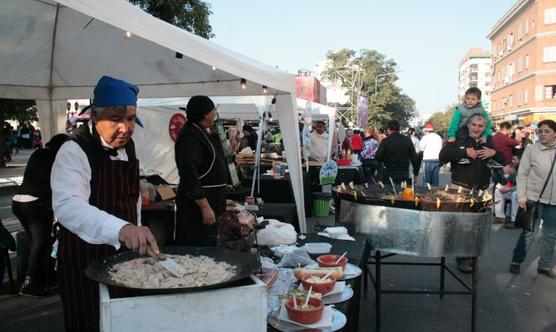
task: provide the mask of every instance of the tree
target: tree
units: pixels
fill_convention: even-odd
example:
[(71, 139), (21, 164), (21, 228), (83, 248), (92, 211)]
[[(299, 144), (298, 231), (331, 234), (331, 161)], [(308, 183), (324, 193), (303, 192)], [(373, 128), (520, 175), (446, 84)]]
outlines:
[(26, 100), (4, 99), (0, 99), (0, 167), (5, 169), (6, 165), (4, 158), (5, 137), (4, 128), (4, 122), (7, 120), (17, 120), (20, 124), (25, 122), (38, 120), (37, 111), (34, 100)]
[(431, 123), (434, 128), (436, 132), (445, 131), (449, 128), (450, 121), (455, 110), (458, 104), (454, 102), (452, 105), (448, 105), (445, 112), (441, 112), (433, 113), (427, 122), (427, 123)]
[(213, 13), (210, 9), (210, 4), (199, 0), (128, 0), (132, 3), (139, 6), (143, 10), (164, 21), (193, 33), (207, 39), (213, 38), (212, 28), (209, 22), (209, 16)]
[[(336, 52), (330, 50), (327, 54), (328, 64), (322, 75), (324, 79), (333, 82), (338, 82), (348, 90), (349, 102), (354, 108), (357, 103), (357, 99), (360, 95), (367, 98), (369, 109), (369, 123), (374, 126), (382, 127), (391, 119), (399, 120), (402, 126), (407, 126), (409, 122), (415, 115), (415, 102), (403, 92), (395, 83), (397, 79), (396, 72), (396, 64), (393, 59), (389, 59), (384, 55), (375, 50), (362, 49), (358, 52), (348, 49), (342, 49)], [(351, 121), (355, 122), (353, 113)], [(377, 92), (375, 95), (375, 81)]]

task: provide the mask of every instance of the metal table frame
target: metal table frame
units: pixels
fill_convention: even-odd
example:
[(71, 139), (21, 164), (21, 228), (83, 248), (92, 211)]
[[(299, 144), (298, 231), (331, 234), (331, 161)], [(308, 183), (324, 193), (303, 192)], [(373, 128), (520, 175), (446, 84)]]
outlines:
[[(439, 294), (441, 299), (446, 295), (471, 295), (471, 332), (476, 331), (476, 304), (477, 286), (478, 282), (477, 277), (478, 266), (477, 261), (478, 257), (470, 257), (472, 269), (471, 276), (471, 285), (462, 279), (446, 265), (445, 257), (441, 257), (439, 263), (399, 262), (384, 262), (385, 259), (396, 255), (395, 253), (387, 253), (383, 254), (380, 250), (376, 250), (374, 255), (370, 255), (364, 273), (368, 275), (375, 289), (375, 323), (376, 331), (380, 331), (381, 327), (381, 298), (382, 294)], [(432, 289), (408, 289), (386, 290), (382, 288), (382, 265), (424, 266), (436, 266), (440, 267), (440, 282), (438, 290)], [(454, 291), (445, 289), (445, 279), (446, 271), (461, 285), (467, 290), (464, 291)], [(366, 276), (364, 279), (364, 293), (366, 297), (368, 289), (368, 282)], [(371, 270), (368, 265), (375, 265), (375, 275), (373, 275)]]

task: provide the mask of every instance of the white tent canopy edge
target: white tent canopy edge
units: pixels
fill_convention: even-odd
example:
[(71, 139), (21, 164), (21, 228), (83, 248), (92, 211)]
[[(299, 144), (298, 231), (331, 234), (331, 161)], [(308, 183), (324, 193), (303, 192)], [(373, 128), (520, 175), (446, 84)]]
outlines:
[[(287, 134), (284, 139), (292, 183), (297, 188), (302, 188), (301, 163), (295, 104), (295, 88), (293, 76), (226, 49), (150, 16), (138, 8), (123, 0), (41, 0), (1, 1), (0, 30), (5, 31), (0, 38), (0, 67), (4, 69), (0, 75), (0, 98), (36, 99), (45, 139), (64, 129), (65, 100), (76, 98), (90, 98), (96, 82), (104, 74), (124, 79), (140, 86), (140, 97), (172, 97), (202, 94), (224, 95), (261, 94), (261, 85), (267, 85), (269, 94), (277, 94), (277, 109)], [(301, 232), (306, 232), (303, 194), (302, 190), (294, 190)], [(250, 83), (244, 91), (239, 86), (239, 78), (245, 78)], [(129, 31), (134, 36), (129, 40), (123, 40), (124, 31)], [(173, 54), (177, 51), (183, 54), (183, 59), (174, 59)]]

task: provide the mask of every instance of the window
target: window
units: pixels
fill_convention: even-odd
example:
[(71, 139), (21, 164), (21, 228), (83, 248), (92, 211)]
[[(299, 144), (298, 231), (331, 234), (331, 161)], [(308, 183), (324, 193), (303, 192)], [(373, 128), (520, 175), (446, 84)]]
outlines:
[(529, 56), (527, 53), (525, 56), (525, 69), (528, 69), (529, 67)]
[(528, 92), (527, 88), (524, 92), (524, 104), (527, 104), (528, 102)]
[(553, 47), (545, 47), (543, 51), (543, 62), (556, 62), (556, 46), (551, 46)]
[(511, 107), (513, 106), (513, 97), (514, 96), (510, 95), (508, 97), (508, 106)]
[(508, 37), (508, 51), (510, 51), (511, 50), (514, 43), (514, 35), (512, 31)]
[(507, 40), (505, 39), (503, 39), (503, 46), (502, 51), (508, 49), (508, 47)]
[(552, 24), (556, 23), (556, 8), (548, 8), (550, 9), (546, 9), (544, 13), (544, 23), (545, 25)]
[(547, 85), (549, 86), (544, 86), (544, 93), (545, 91), (544, 99), (556, 99), (556, 85)]
[(517, 61), (517, 72), (521, 72), (523, 69), (523, 57), (519, 57)]
[(528, 34), (529, 32), (529, 19), (526, 19), (525, 24), (525, 34)]

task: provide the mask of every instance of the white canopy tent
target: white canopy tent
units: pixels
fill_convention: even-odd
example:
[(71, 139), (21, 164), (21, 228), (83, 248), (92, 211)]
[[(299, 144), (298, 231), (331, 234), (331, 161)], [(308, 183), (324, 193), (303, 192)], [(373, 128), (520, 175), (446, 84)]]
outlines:
[[(45, 139), (64, 130), (66, 99), (90, 99), (94, 88), (101, 75), (108, 75), (126, 80), (141, 87), (139, 97), (180, 97), (200, 94), (226, 96), (263, 94), (262, 85), (267, 86), (269, 95), (277, 95), (276, 108), (285, 133), (284, 140), (293, 186), (302, 187), (299, 139), (295, 106), (295, 85), (293, 76), (224, 48), (153, 17), (124, 0), (0, 0), (0, 98), (35, 99), (37, 103), (42, 131)], [(301, 231), (306, 231), (303, 194), (302, 190), (294, 190)], [(240, 78), (247, 79), (247, 86), (244, 90), (240, 86)], [(131, 33), (131, 38), (125, 38), (125, 31)], [(182, 58), (175, 57), (176, 52), (182, 53)]]

